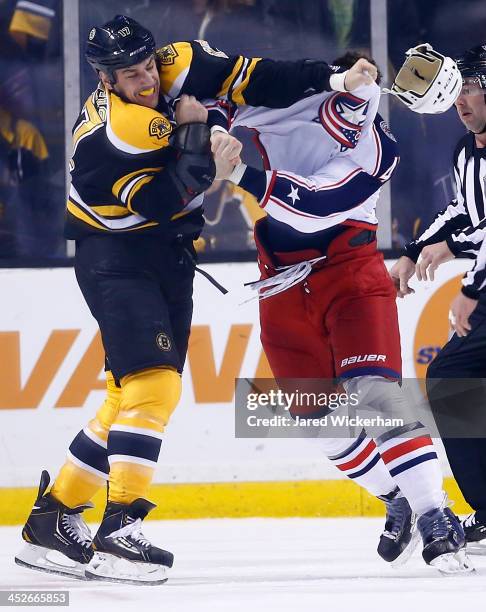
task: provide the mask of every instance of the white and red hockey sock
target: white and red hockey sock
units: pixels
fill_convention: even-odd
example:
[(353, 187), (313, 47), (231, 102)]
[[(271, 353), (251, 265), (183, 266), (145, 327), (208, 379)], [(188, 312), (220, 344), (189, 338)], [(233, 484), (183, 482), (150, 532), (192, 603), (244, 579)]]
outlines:
[(342, 473), (375, 496), (386, 495), (395, 489), (397, 485), (384, 464), (374, 441), (366, 435), (364, 429), (357, 438), (333, 438), (320, 440), (329, 459)]
[(390, 474), (415, 512), (420, 515), (434, 508), (440, 507), (444, 497), (442, 472), (436, 451), (432, 440), (422, 424), (417, 422), (387, 432), (376, 439), (376, 445), (379, 450), (383, 461)]
[(367, 433), (374, 438), (378, 450), (387, 469), (414, 511), (420, 515), (434, 508), (440, 507), (444, 498), (442, 473), (437, 454), (427, 430), (416, 418), (414, 406), (400, 386), (398, 382), (378, 376), (363, 376), (349, 379), (345, 386), (347, 393), (357, 393), (360, 398), (360, 405), (357, 410), (359, 414), (365, 412), (383, 420), (399, 420), (404, 424), (392, 429), (386, 425), (377, 425), (372, 432), (369, 428)]

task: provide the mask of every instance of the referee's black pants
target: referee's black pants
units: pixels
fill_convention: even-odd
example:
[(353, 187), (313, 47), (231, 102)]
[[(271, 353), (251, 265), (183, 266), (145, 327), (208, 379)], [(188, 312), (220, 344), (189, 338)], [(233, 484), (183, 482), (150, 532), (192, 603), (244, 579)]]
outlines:
[(453, 474), (465, 499), (476, 512), (478, 521), (486, 523), (486, 297), (480, 300), (477, 307), (470, 318), (472, 329), (466, 337), (459, 338), (455, 333), (430, 365), (427, 372), (427, 394), (447, 455)]

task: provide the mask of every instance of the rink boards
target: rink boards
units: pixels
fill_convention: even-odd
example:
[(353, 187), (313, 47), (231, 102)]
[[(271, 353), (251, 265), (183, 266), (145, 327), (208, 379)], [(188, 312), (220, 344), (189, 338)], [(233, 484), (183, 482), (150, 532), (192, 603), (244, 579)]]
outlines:
[[(241, 285), (258, 277), (255, 264), (221, 264), (203, 266), (231, 291), (225, 297), (203, 278), (196, 274), (194, 320), (184, 380), (183, 398), (166, 431), (151, 497), (159, 506), (153, 518), (183, 518), (203, 516), (307, 516), (372, 515), (381, 508), (329, 465), (317, 446), (300, 439), (234, 439), (234, 378), (271, 376), (259, 342), (258, 305), (252, 293)], [(0, 497), (1, 505), (0, 524), (20, 522), (30, 504), (42, 467), (55, 475), (71, 439), (89, 420), (103, 400), (103, 353), (96, 326), (77, 287), (73, 270), (60, 268), (47, 270), (0, 270), (0, 358)], [(459, 288), (460, 278), (469, 263), (458, 261), (442, 266), (434, 283), (415, 284), (416, 294), (398, 302), (405, 378), (423, 377), (428, 362), (448, 336), (448, 304)]]

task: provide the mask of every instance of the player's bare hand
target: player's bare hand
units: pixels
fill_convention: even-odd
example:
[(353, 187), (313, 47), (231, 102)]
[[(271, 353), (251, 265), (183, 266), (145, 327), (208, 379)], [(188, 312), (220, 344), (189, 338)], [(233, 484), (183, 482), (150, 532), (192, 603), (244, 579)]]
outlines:
[(235, 164), (230, 161), (225, 157), (219, 154), (215, 154), (214, 158), (216, 170), (215, 180), (226, 180), (230, 176), (234, 169), (236, 164)]
[(389, 271), (390, 276), (396, 288), (398, 297), (403, 298), (407, 295), (412, 294), (416, 291), (408, 285), (408, 281), (412, 278), (415, 273), (415, 264), (408, 256), (402, 256), (393, 266)]
[(242, 143), (232, 135), (218, 130), (213, 132), (211, 135), (211, 149), (216, 161), (216, 156), (218, 156), (225, 160), (229, 161), (234, 166), (241, 162), (240, 154), (242, 149)]
[(176, 106), (175, 115), (178, 126), (185, 123), (207, 123), (208, 111), (194, 96), (190, 96), (183, 94)]
[(420, 259), (416, 266), (416, 273), (418, 281), (427, 280), (434, 281), (434, 273), (441, 264), (447, 261), (454, 259), (454, 256), (447, 245), (446, 240), (438, 243), (427, 246), (422, 249)]
[(459, 337), (465, 337), (471, 330), (471, 326), (469, 322), (469, 318), (475, 309), (478, 303), (478, 300), (471, 299), (460, 292), (452, 302), (449, 313), (449, 319), (451, 326)]
[(361, 57), (346, 73), (344, 84), (347, 91), (352, 91), (360, 86), (369, 85), (376, 81), (378, 74), (377, 68), (367, 60)]

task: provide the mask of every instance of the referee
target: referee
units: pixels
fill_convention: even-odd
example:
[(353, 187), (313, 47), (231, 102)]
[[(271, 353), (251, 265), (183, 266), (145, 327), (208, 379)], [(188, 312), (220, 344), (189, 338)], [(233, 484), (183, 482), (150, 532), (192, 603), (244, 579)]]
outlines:
[(414, 292), (407, 284), (415, 272), (419, 280), (433, 280), (435, 270), (443, 263), (458, 257), (475, 259), (474, 268), (463, 277), (461, 290), (451, 304), (449, 318), (455, 333), (428, 368), (427, 377), (427, 392), (454, 476), (466, 500), (475, 511), (463, 521), (467, 543), (486, 541), (486, 107), (486, 45), (472, 48), (456, 61), (463, 78), (463, 87), (455, 103), (458, 116), (469, 132), (459, 141), (454, 154), (454, 171), (456, 186), (456, 198), (435, 219), (419, 238), (405, 247), (405, 253), (390, 270), (400, 298)]

